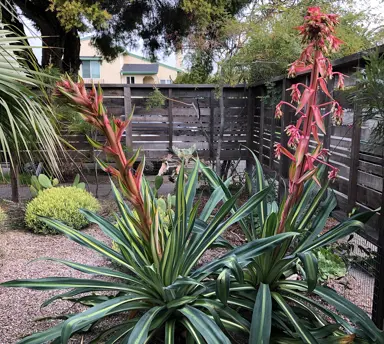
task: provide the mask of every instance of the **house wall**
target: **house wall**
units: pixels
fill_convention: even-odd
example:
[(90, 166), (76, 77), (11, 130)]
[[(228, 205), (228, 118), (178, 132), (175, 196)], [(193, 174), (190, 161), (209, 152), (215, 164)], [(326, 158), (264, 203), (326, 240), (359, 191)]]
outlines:
[[(123, 62), (122, 60), (122, 56), (120, 56), (111, 62), (103, 61), (101, 62), (100, 71), (100, 79), (94, 79), (95, 82), (108, 83), (121, 83), (120, 73), (122, 66)], [(100, 56), (95, 48), (90, 44), (90, 40), (81, 40), (80, 56)], [(80, 75), (82, 75), (82, 67), (80, 67)], [(90, 79), (85, 79), (85, 82), (93, 80)]]
[[(108, 83), (123, 84), (127, 83), (127, 75), (121, 75), (121, 69), (124, 64), (150, 64), (150, 62), (144, 58), (137, 57), (126, 54), (125, 55), (121, 54), (118, 58), (111, 62), (103, 61), (101, 62), (100, 71), (100, 79), (93, 79), (94, 82)], [(175, 80), (177, 76), (177, 71), (159, 64), (159, 70), (157, 75), (151, 75), (153, 78), (155, 83), (160, 83), (160, 80)], [(95, 56), (100, 56), (95, 48), (90, 43), (90, 38), (81, 40), (80, 56), (85, 56), (90, 57)], [(148, 75), (128, 75), (135, 77), (135, 83), (140, 84), (144, 83), (144, 78)], [(85, 82), (91, 82), (91, 79), (85, 79)], [(82, 67), (80, 67), (80, 75), (82, 75)]]

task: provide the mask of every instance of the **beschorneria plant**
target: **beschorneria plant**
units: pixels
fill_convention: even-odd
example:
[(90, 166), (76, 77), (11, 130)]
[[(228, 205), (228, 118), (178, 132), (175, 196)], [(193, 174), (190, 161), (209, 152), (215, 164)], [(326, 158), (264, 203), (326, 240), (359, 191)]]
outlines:
[[(327, 162), (328, 150), (324, 149), (318, 134), (319, 130), (326, 135), (326, 129), (324, 123), (324, 118), (331, 115), (337, 124), (342, 124), (343, 110), (339, 103), (332, 97), (327, 88), (327, 81), (337, 76), (337, 88), (344, 88), (344, 74), (337, 72), (333, 72), (331, 61), (325, 56), (330, 52), (337, 51), (343, 42), (334, 35), (335, 29), (339, 22), (337, 14), (324, 14), (319, 7), (309, 7), (303, 25), (297, 28), (303, 38), (303, 43), (307, 45), (298, 59), (289, 66), (288, 77), (294, 77), (297, 73), (310, 70), (311, 74), (309, 87), (302, 83), (293, 84), (289, 89), (291, 93), (291, 103), (282, 101), (276, 106), (275, 117), (280, 119), (283, 115), (282, 106), (288, 106), (294, 109), (298, 118), (296, 125), (290, 124), (284, 129), (289, 137), (288, 144), (289, 148), (296, 150), (294, 154), (280, 144), (275, 144), (275, 156), (279, 159), (282, 153), (292, 161), (289, 172), (289, 192), (284, 205), (278, 233), (284, 232), (286, 220), (292, 208), (296, 203), (302, 193), (305, 182), (311, 178), (320, 184), (316, 177), (316, 173), (320, 164), (326, 165), (329, 169), (328, 177), (331, 181), (337, 177), (338, 169)], [(317, 103), (317, 92), (320, 88), (329, 100), (321, 104)], [(317, 142), (317, 146), (313, 152), (309, 152), (309, 144), (312, 137)], [(329, 107), (330, 111), (322, 114), (320, 108)]]

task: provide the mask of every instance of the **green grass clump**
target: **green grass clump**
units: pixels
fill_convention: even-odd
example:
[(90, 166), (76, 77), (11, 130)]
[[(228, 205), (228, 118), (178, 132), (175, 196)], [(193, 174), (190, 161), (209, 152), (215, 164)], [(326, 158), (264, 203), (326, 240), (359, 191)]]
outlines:
[(79, 209), (85, 209), (96, 212), (100, 209), (100, 205), (97, 199), (85, 190), (74, 187), (55, 187), (40, 192), (36, 198), (29, 202), (26, 209), (25, 220), (27, 227), (35, 233), (48, 234), (54, 234), (58, 233), (45, 225), (37, 216), (46, 216), (60, 221), (75, 229), (79, 229), (83, 228), (89, 224), (86, 218), (80, 213)]

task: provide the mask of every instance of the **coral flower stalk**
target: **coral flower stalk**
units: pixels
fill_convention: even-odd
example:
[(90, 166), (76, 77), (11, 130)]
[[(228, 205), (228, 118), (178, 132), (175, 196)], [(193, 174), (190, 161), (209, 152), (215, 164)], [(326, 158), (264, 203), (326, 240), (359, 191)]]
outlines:
[(122, 187), (124, 195), (132, 204), (139, 216), (138, 226), (144, 238), (149, 241), (151, 233), (152, 219), (150, 211), (150, 206), (146, 206), (141, 191), (142, 178), (144, 166), (144, 161), (142, 161), (137, 170), (133, 171), (132, 167), (136, 160), (138, 152), (128, 161), (121, 143), (121, 138), (130, 120), (129, 118), (124, 121), (117, 119), (110, 119), (103, 105), (103, 98), (101, 88), (97, 91), (94, 85), (90, 91), (87, 91), (83, 81), (75, 83), (68, 77), (57, 84), (56, 95), (60, 97), (65, 97), (80, 113), (87, 122), (102, 132), (106, 138), (106, 143), (103, 145), (88, 138), (91, 144), (97, 149), (101, 149), (115, 161), (116, 168), (103, 163), (102, 168), (116, 178), (117, 178)]
[[(283, 208), (281, 220), (278, 229), (278, 233), (284, 232), (289, 213), (298, 200), (302, 192), (305, 181), (312, 178), (318, 183), (316, 176), (317, 168), (316, 164), (323, 164), (330, 168), (328, 176), (331, 180), (336, 178), (338, 170), (326, 162), (326, 156), (323, 152), (322, 145), (318, 135), (319, 130), (325, 134), (325, 127), (320, 108), (325, 104), (317, 104), (317, 92), (320, 88), (330, 100), (327, 104), (332, 105), (332, 110), (328, 114), (332, 113), (336, 124), (341, 124), (343, 111), (339, 104), (334, 100), (328, 91), (325, 80), (331, 79), (335, 73), (338, 77), (338, 87), (344, 87), (343, 74), (333, 72), (331, 62), (324, 55), (331, 51), (336, 51), (342, 42), (334, 36), (335, 28), (338, 23), (338, 16), (331, 14), (325, 14), (317, 7), (310, 7), (304, 19), (304, 24), (298, 28), (306, 47), (298, 59), (290, 66), (288, 76), (294, 77), (299, 72), (310, 70), (311, 74), (309, 87), (300, 83), (290, 86), (292, 103), (298, 103), (297, 107), (285, 102), (280, 102), (276, 109), (276, 117), (283, 116), (282, 105), (294, 107), (299, 117), (295, 126), (291, 124), (285, 129), (290, 138), (288, 143), (291, 148), (297, 148), (294, 156), (288, 150), (280, 145), (276, 148), (275, 153), (278, 158), (282, 153), (292, 160), (290, 171), (289, 192)], [(309, 144), (312, 137), (319, 144), (313, 152), (309, 152)]]

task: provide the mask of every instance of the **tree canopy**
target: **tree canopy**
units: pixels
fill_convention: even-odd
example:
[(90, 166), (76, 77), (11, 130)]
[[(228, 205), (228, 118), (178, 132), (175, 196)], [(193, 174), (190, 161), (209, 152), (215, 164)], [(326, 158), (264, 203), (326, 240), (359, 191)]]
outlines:
[[(357, 0), (344, 0), (335, 2), (306, 0), (296, 1), (292, 0), (283, 1), (272, 0), (255, 3), (249, 7), (246, 15), (228, 20), (219, 30), (214, 43), (211, 41), (210, 46), (202, 48), (205, 54), (191, 54), (190, 73), (184, 73), (181, 80), (196, 79), (196, 67), (205, 65), (205, 69), (200, 69), (199, 79), (212, 80), (209, 74), (212, 68), (208, 68), (209, 64), (217, 63), (221, 78), (225, 78), (225, 83), (236, 83), (245, 81), (251, 84), (258, 80), (265, 79), (285, 73), (289, 64), (293, 62), (302, 49), (302, 44), (298, 38), (296, 29), (300, 24), (307, 8), (315, 3), (321, 6), (326, 12), (340, 14), (341, 23), (337, 29), (337, 36), (345, 42), (342, 46), (341, 50), (331, 56), (332, 59), (352, 54), (359, 51), (364, 50), (381, 43), (384, 37), (384, 30), (374, 22), (378, 17), (374, 15), (369, 8), (361, 10), (356, 7)], [(212, 56), (212, 61), (202, 60), (202, 56)], [(241, 44), (233, 42), (235, 37), (241, 37)], [(201, 75), (203, 70), (207, 71), (208, 75)], [(233, 43), (226, 46), (225, 42)], [(193, 78), (188, 74), (194, 74)]]
[(43, 67), (50, 64), (72, 74), (78, 71), (80, 64), (79, 54), (80, 50), (80, 44), (79, 33), (92, 32), (93, 37), (92, 42), (102, 55), (107, 59), (113, 59), (122, 51), (122, 47), (137, 45), (138, 37), (143, 40), (145, 49), (150, 57), (155, 59), (157, 51), (168, 52), (172, 49), (180, 48), (183, 39), (194, 32), (204, 32), (207, 37), (214, 37), (217, 27), (223, 22), (220, 18), (234, 16), (252, 0), (169, 0), (165, 1), (145, 0), (102, 0), (98, 1), (86, 0), (6, 0), (1, 6), (3, 14), (3, 21), (14, 24), (22, 29), (18, 8), (24, 16), (31, 20), (41, 33), (44, 43), (48, 48), (43, 50), (42, 63)]

